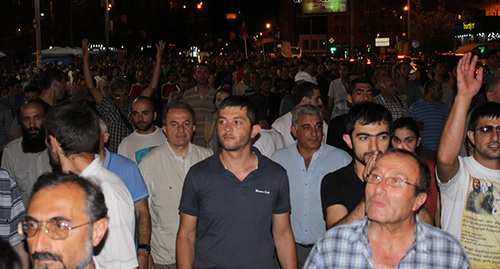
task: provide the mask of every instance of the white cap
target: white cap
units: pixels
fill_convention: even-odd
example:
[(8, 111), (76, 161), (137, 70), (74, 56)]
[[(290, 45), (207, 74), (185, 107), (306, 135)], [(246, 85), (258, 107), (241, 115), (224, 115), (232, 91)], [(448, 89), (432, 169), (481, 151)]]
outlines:
[(295, 82), (303, 81), (312, 83), (316, 85), (317, 85), (317, 81), (315, 77), (312, 77), (309, 73), (304, 71), (301, 71), (297, 73), (295, 77)]

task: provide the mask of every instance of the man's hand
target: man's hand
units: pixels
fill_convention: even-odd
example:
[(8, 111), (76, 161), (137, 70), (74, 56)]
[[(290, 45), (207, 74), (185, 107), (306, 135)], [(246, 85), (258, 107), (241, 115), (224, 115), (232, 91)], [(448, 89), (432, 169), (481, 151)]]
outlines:
[(157, 61), (161, 61), (162, 57), (165, 47), (165, 42), (161, 40), (160, 40), (156, 46), (157, 50), (156, 59)]
[(457, 79), (458, 91), (457, 95), (471, 98), (478, 93), (482, 85), (483, 73), (483, 68), (479, 68), (477, 72), (477, 76), (475, 78), (475, 70), (478, 57), (473, 55), (469, 52), (464, 55), (460, 60), (457, 67)]
[(362, 173), (363, 179), (362, 177), (363, 182), (365, 182), (367, 177), (370, 173), (373, 168), (374, 167), (378, 157), (379, 153), (380, 152), (376, 151), (370, 157), (366, 163), (365, 169), (363, 171), (363, 175)]
[(83, 60), (87, 60), (89, 59), (89, 55), (88, 51), (89, 45), (88, 39), (83, 39), (82, 42), (82, 58)]

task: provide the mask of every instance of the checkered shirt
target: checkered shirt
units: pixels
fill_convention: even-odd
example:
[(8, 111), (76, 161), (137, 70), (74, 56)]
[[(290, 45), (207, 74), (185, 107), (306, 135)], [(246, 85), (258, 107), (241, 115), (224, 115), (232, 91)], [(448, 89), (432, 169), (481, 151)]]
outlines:
[[(375, 268), (371, 250), (368, 238), (368, 220), (366, 216), (363, 220), (357, 221), (330, 229), (319, 238), (306, 261), (304, 268), (320, 268), (324, 269), (353, 268)], [(464, 249), (458, 240), (451, 235), (437, 228), (424, 224), (417, 218), (414, 239), (413, 243), (395, 268), (470, 268), (470, 264)]]
[[(117, 153), (118, 147), (122, 140), (133, 132), (129, 130), (129, 129), (125, 124), (120, 116), (119, 109), (111, 99), (103, 98), (100, 106), (96, 106), (103, 120), (106, 122), (110, 136), (110, 142), (108, 149), (110, 152)], [(134, 125), (131, 113), (131, 103), (129, 102), (125, 107), (120, 109), (122, 113), (127, 119), (132, 127), (134, 129)]]
[(385, 107), (390, 111), (392, 118), (393, 122), (399, 118), (404, 117), (410, 117), (409, 110), (407, 106), (405, 101), (403, 100), (398, 96), (394, 96), (394, 101), (390, 103), (385, 100), (382, 95), (383, 94), (380, 94), (375, 97), (374, 96), (373, 102), (379, 104), (383, 105)]
[(18, 224), (25, 216), (25, 208), (16, 184), (12, 178), (6, 170), (0, 169), (0, 240), (8, 241), (12, 247), (16, 246), (25, 239), (18, 233)]

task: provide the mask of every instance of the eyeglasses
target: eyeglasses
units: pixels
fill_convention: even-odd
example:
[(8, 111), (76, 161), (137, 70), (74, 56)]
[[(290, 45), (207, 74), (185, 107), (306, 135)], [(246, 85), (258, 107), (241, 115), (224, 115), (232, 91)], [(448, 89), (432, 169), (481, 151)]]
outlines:
[(82, 227), (91, 223), (90, 221), (86, 223), (79, 225), (70, 227), (66, 220), (55, 220), (44, 221), (26, 220), (23, 221), (18, 224), (19, 235), (20, 234), (25, 237), (29, 238), (35, 236), (44, 222), (43, 228), (44, 226), (45, 233), (47, 233), (50, 238), (57, 240), (62, 240), (68, 237), (70, 231), (77, 228)]
[(387, 185), (392, 187), (401, 188), (403, 187), (405, 183), (416, 188), (417, 188), (417, 186), (413, 184), (409, 183), (405, 180), (400, 178), (394, 177), (389, 177), (384, 179), (382, 176), (377, 175), (373, 174), (369, 174), (366, 179), (366, 183), (377, 184), (384, 180)]
[(486, 137), (488, 138), (493, 136), (493, 131), (496, 130), (497, 135), (500, 136), (500, 126), (497, 126), (495, 127), (491, 125), (485, 125), (487, 126), (483, 126), (476, 129), (481, 136)]

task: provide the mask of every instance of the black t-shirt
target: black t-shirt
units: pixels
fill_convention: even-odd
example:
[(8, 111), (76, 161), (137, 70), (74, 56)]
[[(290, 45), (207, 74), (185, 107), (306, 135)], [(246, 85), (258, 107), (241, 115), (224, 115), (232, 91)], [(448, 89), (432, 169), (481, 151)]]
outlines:
[(281, 100), (277, 94), (272, 92), (265, 98), (267, 98), (269, 106), (269, 114), (267, 118), (267, 121), (271, 126), (275, 120), (279, 117), (279, 111)]
[(287, 94), (291, 93), (292, 90), (295, 84), (294, 79), (290, 78), (284, 79), (281, 77), (274, 79), (274, 83), (273, 85), (277, 90), (278, 95), (282, 98)]
[(347, 114), (343, 114), (336, 117), (329, 122), (327, 137), (327, 144), (343, 150), (352, 155), (352, 151), (343, 139), (343, 136), (346, 132), (345, 120), (347, 116)]
[(336, 204), (340, 204), (346, 207), (348, 213), (352, 212), (365, 195), (365, 184), (357, 175), (354, 169), (354, 165), (355, 159), (350, 164), (334, 172), (327, 174), (323, 179), (321, 185), (321, 198), (324, 217), (326, 220), (326, 209), (331, 206)]

